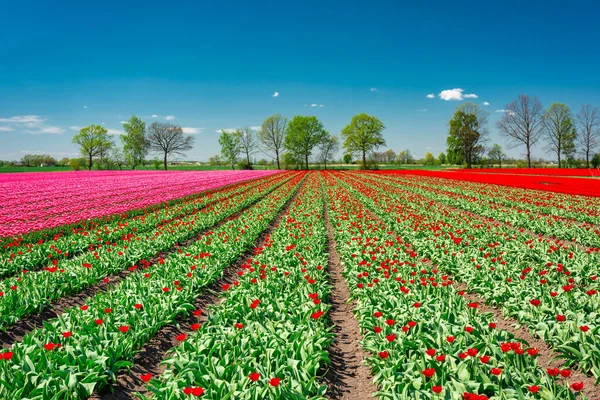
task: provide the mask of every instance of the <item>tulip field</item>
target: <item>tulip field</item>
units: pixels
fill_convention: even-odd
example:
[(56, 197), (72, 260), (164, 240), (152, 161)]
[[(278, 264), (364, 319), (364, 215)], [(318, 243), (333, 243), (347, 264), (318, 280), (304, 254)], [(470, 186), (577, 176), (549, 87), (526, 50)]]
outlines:
[(136, 171), (6, 174), (0, 177), (0, 399), (306, 399), (499, 399), (600, 399), (600, 214), (600, 179), (593, 176), (535, 171), (408, 171), (172, 171)]

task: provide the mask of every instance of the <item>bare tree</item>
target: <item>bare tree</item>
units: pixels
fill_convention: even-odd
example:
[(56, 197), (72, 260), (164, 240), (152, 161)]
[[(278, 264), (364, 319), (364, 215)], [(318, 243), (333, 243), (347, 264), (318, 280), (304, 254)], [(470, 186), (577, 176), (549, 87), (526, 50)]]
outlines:
[(581, 147), (586, 160), (586, 165), (588, 169), (590, 166), (590, 157), (594, 152), (596, 148), (600, 145), (600, 121), (599, 108), (588, 105), (583, 105), (580, 111), (576, 116), (576, 123), (578, 127), (578, 141)]
[(252, 131), (249, 127), (245, 127), (238, 130), (239, 138), (239, 145), (242, 153), (246, 154), (247, 164), (249, 168), (251, 165), (250, 156), (256, 153), (258, 147), (258, 143)]
[(261, 127), (261, 130), (258, 134), (258, 138), (265, 149), (274, 153), (277, 165), (277, 169), (280, 169), (280, 154), (282, 150), (287, 129), (288, 122), (287, 118), (281, 116), (279, 113), (268, 117), (263, 123)]
[(184, 135), (181, 127), (171, 124), (154, 122), (148, 130), (148, 134), (147, 138), (150, 151), (164, 154), (163, 155), (163, 161), (164, 169), (167, 170), (167, 164), (168, 156), (173, 155), (179, 155), (184, 156), (186, 151), (193, 149), (194, 137), (188, 135)]
[(331, 159), (333, 155), (339, 151), (339, 140), (336, 136), (332, 136), (327, 134), (322, 140), (318, 147), (319, 151), (319, 155), (320, 161), (324, 162), (324, 169), (326, 170), (327, 166), (327, 162)]
[(528, 95), (520, 94), (518, 98), (506, 106), (505, 114), (497, 124), (501, 134), (508, 139), (508, 145), (512, 148), (524, 145), (526, 148), (526, 153), (528, 168), (531, 168), (531, 149), (540, 138), (542, 134), (543, 110), (542, 106), (539, 100), (535, 96), (532, 100)]

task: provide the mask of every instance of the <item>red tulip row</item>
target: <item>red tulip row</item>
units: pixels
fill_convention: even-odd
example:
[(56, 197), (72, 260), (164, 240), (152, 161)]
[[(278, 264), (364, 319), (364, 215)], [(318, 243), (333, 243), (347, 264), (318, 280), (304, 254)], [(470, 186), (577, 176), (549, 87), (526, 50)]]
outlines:
[[(342, 184), (331, 174), (326, 176), (329, 201), (329, 214), (335, 229), (335, 236), (346, 278), (356, 304), (355, 313), (364, 334), (363, 347), (372, 355), (366, 360), (373, 369), (375, 383), (380, 387), (377, 395), (383, 398), (408, 399), (485, 399), (489, 398), (516, 399), (573, 399), (582, 387), (581, 382), (570, 382), (570, 388), (555, 376), (570, 376), (571, 370), (546, 370), (536, 362), (540, 352), (499, 327), (491, 315), (478, 312), (478, 303), (466, 301), (463, 293), (454, 288), (452, 278), (447, 275), (442, 267), (434, 266), (417, 250), (408, 245), (401, 236), (407, 231), (398, 228), (393, 218), (386, 220), (376, 218), (363, 203), (364, 197), (352, 189), (354, 183)], [(377, 195), (372, 198), (374, 209), (382, 197)]]
[(318, 173), (311, 173), (299, 194), (263, 246), (254, 249), (254, 256), (240, 267), (237, 280), (224, 288), (223, 301), (208, 311), (209, 319), (204, 325), (192, 324), (189, 332), (170, 358), (164, 362), (170, 367), (161, 377), (150, 381), (150, 389), (155, 399), (187, 399), (195, 391), (207, 399), (264, 399), (321, 398), (327, 389), (318, 379), (328, 358), (326, 350), (331, 340), (326, 315), (330, 290), (326, 269), (328, 259), (321, 184)]
[(97, 251), (104, 247), (121, 246), (124, 241), (172, 221), (177, 218), (201, 209), (207, 205), (253, 189), (265, 182), (281, 178), (276, 175), (209, 191), (181, 200), (163, 204), (157, 207), (141, 210), (132, 216), (125, 214), (116, 220), (111, 220), (86, 229), (81, 228), (70, 232), (68, 231), (56, 236), (52, 240), (21, 244), (17, 241), (17, 246), (12, 246), (6, 251), (0, 254), (0, 278), (6, 277), (23, 270), (31, 271), (45, 267), (61, 267), (60, 260), (71, 258), (87, 251)]
[(87, 252), (76, 258), (64, 261), (59, 267), (48, 267), (39, 271), (25, 273), (6, 279), (0, 283), (0, 328), (6, 328), (24, 316), (40, 311), (46, 306), (59, 298), (75, 294), (106, 279), (110, 275), (127, 269), (136, 270), (150, 258), (196, 236), (200, 232), (252, 204), (268, 194), (289, 179), (291, 175), (280, 175), (274, 180), (263, 182), (250, 193), (244, 192), (221, 200), (199, 210), (195, 210), (188, 215), (184, 215), (141, 235), (133, 235), (124, 240), (119, 246), (109, 246), (93, 251)]
[[(414, 248), (426, 255), (468, 285), (469, 289), (478, 292), (488, 303), (501, 306), (505, 315), (516, 318), (519, 323), (528, 326), (531, 332), (549, 343), (569, 365), (576, 366), (585, 373), (600, 377), (600, 327), (595, 318), (600, 303), (597, 262), (585, 258), (592, 255), (553, 246), (545, 242), (536, 242), (526, 235), (508, 228), (478, 222), (434, 201), (425, 201), (420, 197), (382, 182), (377, 183), (350, 179), (352, 184), (383, 219), (393, 221), (398, 228), (402, 230)], [(344, 181), (350, 176), (344, 174)]]
[(291, 179), (239, 215), (226, 219), (222, 225), (205, 234), (197, 241), (151, 266), (146, 266), (135, 271), (109, 291), (98, 294), (81, 307), (71, 309), (26, 336), (22, 340), (0, 354), (0, 398), (12, 399), (25, 398), (82, 399), (107, 386), (114, 378), (119, 369), (129, 366), (132, 356), (160, 329), (182, 315), (192, 311), (191, 303), (213, 282), (221, 275), (223, 270), (243, 253), (269, 225), (298, 187), (303, 174), (297, 174)]

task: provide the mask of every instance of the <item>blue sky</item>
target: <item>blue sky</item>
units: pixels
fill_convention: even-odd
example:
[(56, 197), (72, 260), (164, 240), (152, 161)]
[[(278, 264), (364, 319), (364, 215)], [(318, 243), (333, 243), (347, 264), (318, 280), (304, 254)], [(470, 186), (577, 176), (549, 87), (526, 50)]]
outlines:
[[(583, 104), (600, 105), (600, 30), (597, 18), (600, 13), (600, 4), (592, 1), (506, 1), (502, 2), (440, 1), (409, 2), (407, 6), (398, 1), (304, 1), (300, 2), (184, 1), (158, 2), (151, 1), (55, 2), (30, 1), (0, 2), (0, 159), (19, 159), (25, 153), (48, 153), (56, 157), (75, 156), (76, 150), (70, 143), (77, 127), (102, 122), (111, 133), (121, 132), (121, 122), (134, 113), (149, 122), (170, 120), (196, 135), (196, 147), (186, 158), (202, 161), (219, 152), (217, 129), (257, 126), (270, 114), (315, 115), (336, 135), (355, 113), (366, 112), (377, 116), (386, 124), (385, 136), (389, 147), (397, 151), (408, 147), (419, 158), (428, 150), (436, 154), (444, 150), (448, 121), (456, 107), (465, 100), (443, 100), (440, 96), (444, 90), (461, 89), (490, 112), (491, 142), (503, 143), (494, 126), (506, 104), (522, 92), (538, 96), (545, 107), (558, 100), (577, 110)], [(540, 145), (534, 155), (545, 154)], [(509, 153), (522, 156), (521, 148)]]

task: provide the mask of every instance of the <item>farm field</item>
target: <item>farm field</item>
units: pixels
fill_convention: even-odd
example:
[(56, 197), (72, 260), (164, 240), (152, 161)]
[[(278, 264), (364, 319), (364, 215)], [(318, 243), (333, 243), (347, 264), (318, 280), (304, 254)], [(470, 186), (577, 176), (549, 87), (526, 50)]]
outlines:
[(600, 399), (600, 180), (536, 170), (467, 172), (463, 171), (126, 171), (1, 174), (0, 184), (0, 399), (370, 399)]

